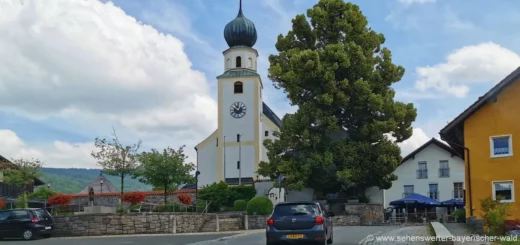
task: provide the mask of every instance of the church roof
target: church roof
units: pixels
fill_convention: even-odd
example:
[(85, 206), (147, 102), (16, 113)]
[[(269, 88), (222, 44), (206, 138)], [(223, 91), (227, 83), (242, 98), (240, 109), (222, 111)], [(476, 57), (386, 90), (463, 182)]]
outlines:
[(267, 104), (263, 103), (263, 114), (265, 114), (267, 118), (268, 118), (279, 128), (283, 127), (282, 126), (282, 122), (280, 118), (271, 110)]
[[(82, 189), (78, 194), (88, 194), (89, 192), (90, 187), (93, 187), (94, 191), (94, 193), (108, 193), (119, 192), (118, 188), (115, 187), (105, 176), (101, 174), (97, 178)], [(101, 179), (103, 182), (103, 184), (101, 184)]]
[(236, 18), (227, 24), (224, 30), (224, 36), (227, 43), (229, 47), (235, 47), (240, 46), (253, 47), (257, 40), (257, 32), (254, 23), (248, 19), (243, 15), (242, 8), (242, 1), (240, 0), (239, 12)]

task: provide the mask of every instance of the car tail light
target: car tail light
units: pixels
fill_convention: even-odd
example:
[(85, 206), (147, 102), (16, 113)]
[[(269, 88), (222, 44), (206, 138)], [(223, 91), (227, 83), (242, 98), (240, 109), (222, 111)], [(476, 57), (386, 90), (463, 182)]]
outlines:
[(315, 223), (318, 225), (320, 225), (324, 223), (324, 220), (322, 216), (317, 216), (315, 219)]
[(34, 223), (38, 223), (39, 221), (39, 219), (35, 217), (30, 220)]
[(273, 226), (274, 224), (274, 219), (273, 218), (269, 218), (267, 221), (267, 225), (269, 226)]

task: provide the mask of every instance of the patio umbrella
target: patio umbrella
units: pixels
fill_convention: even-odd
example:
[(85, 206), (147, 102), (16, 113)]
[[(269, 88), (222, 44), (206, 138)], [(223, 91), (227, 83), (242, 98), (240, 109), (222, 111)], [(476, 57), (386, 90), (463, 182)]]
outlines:
[(444, 206), (465, 206), (465, 204), (463, 200), (455, 199), (451, 199), (449, 200), (448, 200), (441, 202), (441, 205)]
[(405, 205), (410, 204), (433, 206), (440, 206), (441, 204), (440, 202), (434, 199), (415, 193), (404, 198), (390, 202), (390, 205), (395, 206), (401, 206)]

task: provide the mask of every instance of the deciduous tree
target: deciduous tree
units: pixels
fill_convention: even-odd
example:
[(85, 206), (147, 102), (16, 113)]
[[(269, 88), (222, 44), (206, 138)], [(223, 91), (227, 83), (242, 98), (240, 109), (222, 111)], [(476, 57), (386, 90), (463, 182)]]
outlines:
[(416, 110), (411, 103), (405, 104), (394, 100), (395, 92), (391, 86), (400, 81), (404, 73), (404, 67), (393, 64), (390, 50), (384, 47), (385, 37), (371, 29), (366, 18), (356, 5), (339, 0), (321, 0), (307, 11), (308, 20), (305, 15), (297, 15), (292, 21), (292, 29), (285, 35), (279, 35), (276, 45), (278, 53), (270, 56), (269, 77), (277, 89), (283, 89), (291, 103), (298, 106), (298, 110), (293, 114), (286, 115), (277, 141), (266, 140), (264, 144), (268, 150), (269, 163), (261, 162), (258, 173), (273, 178), (283, 174), (286, 186), (293, 188), (312, 187), (318, 190), (331, 192), (352, 187), (365, 188), (375, 186), (387, 189), (397, 177), (391, 173), (401, 160), (400, 150), (396, 143), (404, 141), (412, 135), (412, 123), (416, 117)]
[(44, 163), (37, 159), (26, 159), (20, 158), (12, 161), (12, 164), (6, 164), (7, 168), (4, 179), (6, 183), (15, 185), (19, 186), (23, 188), (23, 193), (24, 207), (28, 209), (27, 196), (27, 186), (34, 183), (35, 179), (41, 176), (40, 170)]
[(194, 177), (190, 175), (190, 172), (194, 170), (194, 164), (186, 162), (187, 157), (184, 153), (184, 146), (180, 146), (178, 150), (168, 147), (161, 152), (155, 149), (153, 149), (149, 152), (142, 153), (139, 158), (141, 163), (139, 170), (135, 173), (134, 177), (139, 179), (141, 182), (152, 185), (155, 189), (161, 188), (164, 192), (164, 202), (167, 203), (167, 195), (172, 186), (176, 186), (184, 182), (192, 182)]
[(126, 146), (121, 143), (114, 129), (113, 132), (113, 137), (110, 141), (105, 139), (97, 138), (95, 140), (95, 145), (98, 151), (93, 151), (91, 154), (103, 168), (103, 172), (115, 176), (119, 176), (121, 181), (121, 198), (123, 198), (124, 188), (124, 179), (135, 172), (139, 165), (138, 159), (139, 155), (138, 151), (142, 142), (139, 140), (136, 144)]

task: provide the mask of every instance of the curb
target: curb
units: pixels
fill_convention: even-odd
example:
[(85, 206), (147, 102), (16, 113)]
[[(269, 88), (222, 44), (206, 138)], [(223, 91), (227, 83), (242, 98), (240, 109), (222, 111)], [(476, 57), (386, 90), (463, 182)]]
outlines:
[(390, 228), (385, 230), (384, 230), (374, 233), (368, 235), (359, 242), (358, 241), (358, 245), (366, 245), (370, 242), (374, 242), (374, 240), (368, 241), (368, 237), (372, 236), (373, 237), (377, 236), (385, 232), (395, 229), (396, 228)]
[(175, 233), (155, 234), (127, 234), (109, 235), (87, 236), (82, 236), (60, 237), (54, 237), (51, 239), (86, 239), (93, 238), (91, 239), (100, 238), (113, 238), (136, 237), (146, 237), (169, 236), (185, 236), (208, 235), (214, 235), (235, 234), (218, 239), (244, 236), (258, 232), (263, 231), (263, 229), (259, 230), (244, 230), (234, 231), (212, 232), (208, 232), (186, 233), (179, 233), (173, 234)]

